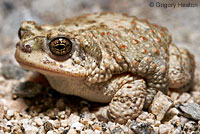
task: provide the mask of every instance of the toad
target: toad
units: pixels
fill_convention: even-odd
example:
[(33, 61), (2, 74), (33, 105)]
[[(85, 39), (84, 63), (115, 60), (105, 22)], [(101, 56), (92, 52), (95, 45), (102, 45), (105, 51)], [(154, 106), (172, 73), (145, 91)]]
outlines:
[(172, 43), (172, 39), (167, 29), (163, 27), (138, 18), (134, 16), (130, 16), (118, 13), (96, 13), (92, 14), (86, 14), (81, 16), (70, 18), (56, 25), (44, 25), (40, 26), (33, 21), (26, 21), (22, 23), (18, 33), (20, 41), (17, 43), (15, 56), (18, 63), (26, 69), (37, 71), (45, 75), (51, 86), (56, 90), (62, 93), (81, 97), (94, 102), (109, 103), (107, 114), (110, 120), (120, 123), (126, 123), (128, 119), (135, 119), (141, 112), (143, 108), (148, 108), (157, 92), (161, 90), (164, 94), (170, 88), (182, 91), (187, 91), (191, 86), (194, 73), (194, 56), (188, 50), (178, 47)]

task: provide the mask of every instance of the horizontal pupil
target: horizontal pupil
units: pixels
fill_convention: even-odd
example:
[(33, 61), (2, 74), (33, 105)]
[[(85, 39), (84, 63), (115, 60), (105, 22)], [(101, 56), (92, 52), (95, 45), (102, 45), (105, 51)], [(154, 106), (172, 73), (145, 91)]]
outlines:
[(67, 45), (63, 44), (56, 44), (55, 47), (55, 49), (59, 49), (60, 50), (65, 49), (65, 46)]

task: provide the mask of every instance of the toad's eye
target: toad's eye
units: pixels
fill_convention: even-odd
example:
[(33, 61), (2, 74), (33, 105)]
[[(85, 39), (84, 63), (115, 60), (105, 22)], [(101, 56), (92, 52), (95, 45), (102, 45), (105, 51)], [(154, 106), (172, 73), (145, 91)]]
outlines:
[(69, 55), (72, 50), (72, 43), (68, 38), (64, 37), (57, 37), (50, 41), (49, 46), (49, 48), (52, 54), (58, 56), (64, 56)]

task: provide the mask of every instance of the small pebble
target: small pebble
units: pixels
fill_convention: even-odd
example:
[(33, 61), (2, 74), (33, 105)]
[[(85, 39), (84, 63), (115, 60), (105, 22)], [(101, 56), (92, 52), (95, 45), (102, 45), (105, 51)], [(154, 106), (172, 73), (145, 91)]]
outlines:
[(133, 120), (130, 125), (130, 128), (134, 133), (139, 134), (154, 134), (154, 131), (152, 126), (148, 123), (143, 123), (137, 122), (134, 120)]
[(101, 130), (100, 126), (98, 125), (100, 124), (95, 124), (92, 126), (93, 130)]
[(6, 121), (6, 126), (11, 127), (13, 126), (11, 122), (12, 121), (8, 121), (7, 123)]
[(183, 128), (182, 134), (183, 132), (187, 133), (194, 134), (192, 133), (197, 134), (195, 133), (199, 134), (200, 133), (200, 129), (197, 124), (197, 123), (193, 121), (190, 121), (186, 122)]
[(178, 109), (180, 109), (180, 110), (183, 114), (182, 115), (188, 118), (191, 118), (195, 120), (200, 120), (200, 105), (199, 105), (196, 103), (187, 103), (185, 104), (180, 105), (179, 104)]
[(63, 128), (65, 127), (59, 127), (58, 130), (59, 133), (62, 134), (67, 134), (68, 130), (67, 132), (68, 129)]
[(64, 127), (68, 126), (68, 120), (64, 119), (66, 120), (60, 120), (61, 126)]
[(159, 91), (154, 98), (153, 102), (152, 103), (149, 108), (149, 112), (153, 113), (156, 117), (157, 120), (161, 121), (170, 107), (173, 105), (173, 102), (170, 97), (166, 96), (166, 95)]
[(179, 111), (177, 108), (173, 107), (174, 108), (170, 108), (167, 112), (164, 118), (165, 121), (168, 120), (172, 119), (175, 115), (179, 115), (180, 112)]
[(74, 114), (71, 114), (68, 119), (68, 124), (71, 125), (76, 122), (79, 122), (80, 117)]
[(182, 126), (181, 125), (179, 126), (173, 130), (173, 134), (181, 134)]
[(84, 127), (84, 125), (78, 122), (74, 123), (71, 125), (71, 129), (72, 127), (73, 129), (81, 131)]
[(173, 101), (177, 100), (180, 95), (180, 93), (176, 92), (171, 92), (170, 97)]
[(89, 129), (82, 131), (81, 134), (94, 134), (94, 131), (92, 130), (87, 130)]
[(52, 130), (51, 130), (46, 133), (48, 134), (58, 134), (56, 133)]
[(47, 120), (44, 124), (44, 129), (47, 133), (50, 129), (51, 131), (53, 128), (52, 124), (48, 121)]
[(67, 134), (78, 134), (75, 129), (70, 129)]
[(200, 105), (200, 92), (198, 91), (193, 91), (191, 92), (192, 96), (194, 102)]
[(188, 118), (187, 118), (183, 116), (178, 117), (180, 118), (180, 123), (182, 124), (186, 124), (184, 123), (188, 122)]
[(34, 120), (38, 126), (42, 126), (43, 124), (42, 118), (41, 120), (39, 117), (36, 117)]
[(136, 121), (146, 123), (148, 122), (145, 120), (150, 119), (156, 120), (155, 119), (155, 115), (151, 113), (145, 112), (143, 111), (136, 119)]
[(65, 111), (60, 111), (59, 113), (58, 111), (58, 115), (61, 119), (65, 119), (66, 114)]
[(38, 132), (38, 128), (34, 126), (27, 126), (25, 129), (25, 133), (28, 134), (36, 134)]
[(38, 134), (45, 134), (46, 133), (44, 129), (44, 126), (40, 126), (38, 132)]
[(123, 130), (119, 127), (114, 128), (111, 132), (111, 134), (122, 134), (123, 132)]
[(55, 120), (52, 124), (54, 128), (58, 129), (61, 125), (60, 121), (59, 120)]
[(7, 110), (7, 113), (6, 114), (8, 118), (12, 118), (10, 117), (14, 116), (14, 110)]
[[(96, 133), (94, 134), (103, 134), (102, 131), (98, 130), (93, 131)], [(119, 134), (125, 134), (123, 132)]]
[(185, 92), (183, 93), (179, 96), (177, 100), (174, 101), (174, 104), (184, 103), (188, 100), (190, 99), (191, 95), (189, 93)]
[(161, 124), (159, 127), (159, 134), (169, 134), (173, 131), (171, 131), (173, 128), (173, 126), (168, 124)]

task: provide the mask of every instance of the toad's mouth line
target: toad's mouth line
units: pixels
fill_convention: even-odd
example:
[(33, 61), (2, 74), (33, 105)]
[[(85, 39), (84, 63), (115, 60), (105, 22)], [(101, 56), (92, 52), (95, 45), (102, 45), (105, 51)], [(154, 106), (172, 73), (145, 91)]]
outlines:
[(20, 65), (21, 66), (26, 69), (28, 70), (32, 70), (38, 72), (42, 73), (41, 74), (54, 76), (67, 77), (71, 76), (72, 77), (80, 77), (84, 79), (85, 78), (85, 74), (83, 73), (72, 73), (72, 72), (59, 69), (59, 66), (57, 69), (45, 67), (38, 65), (35, 64), (27, 61), (25, 63), (22, 57), (21, 59), (21, 57), (18, 51), (16, 49), (15, 56), (15, 57), (17, 61)]

